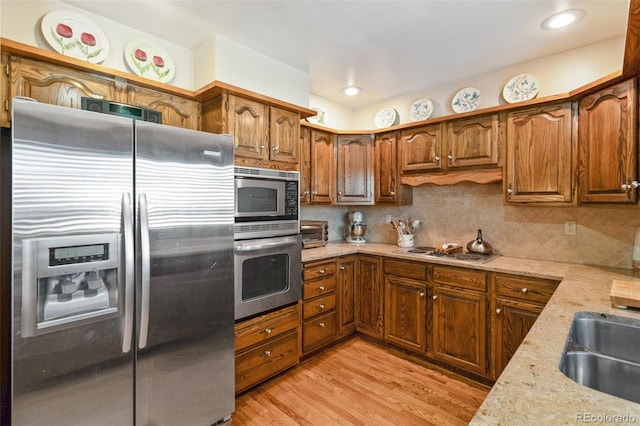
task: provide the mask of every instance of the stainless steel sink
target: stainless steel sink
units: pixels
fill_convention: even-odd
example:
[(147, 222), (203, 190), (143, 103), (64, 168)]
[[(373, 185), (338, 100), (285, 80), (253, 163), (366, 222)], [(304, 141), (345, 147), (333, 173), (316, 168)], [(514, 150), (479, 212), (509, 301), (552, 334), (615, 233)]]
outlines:
[(567, 339), (559, 367), (561, 372), (576, 382), (590, 388), (635, 402), (640, 404), (640, 320), (593, 312), (576, 312)]

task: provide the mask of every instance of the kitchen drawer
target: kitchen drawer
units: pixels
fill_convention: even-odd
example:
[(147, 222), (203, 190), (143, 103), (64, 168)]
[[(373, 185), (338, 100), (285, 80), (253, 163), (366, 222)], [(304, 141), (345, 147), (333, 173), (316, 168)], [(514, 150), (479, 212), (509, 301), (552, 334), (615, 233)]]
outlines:
[(273, 339), (258, 346), (235, 357), (235, 391), (238, 393), (286, 369), (295, 365), (299, 362), (297, 332), (291, 332), (274, 339)]
[(427, 280), (427, 263), (402, 261), (393, 259), (384, 259), (384, 273), (386, 274), (419, 280)]
[(328, 294), (335, 291), (336, 287), (336, 279), (335, 275), (331, 275), (323, 278), (310, 281), (303, 283), (303, 300), (306, 301), (312, 298), (323, 295)]
[(299, 323), (299, 317), (298, 304), (269, 314), (264, 315), (236, 324), (235, 329), (235, 348), (236, 352), (240, 351), (254, 345), (288, 332), (297, 328)]
[(336, 294), (328, 294), (328, 295), (320, 297), (307, 301), (303, 302), (303, 319), (307, 319), (320, 314), (331, 311), (335, 309), (336, 301)]
[(334, 258), (330, 261), (324, 261), (317, 263), (309, 263), (304, 265), (303, 270), (303, 280), (307, 281), (328, 276), (334, 275), (336, 271), (336, 264)]
[(303, 327), (303, 344), (302, 351), (306, 352), (325, 343), (331, 342), (334, 338), (336, 334), (336, 312), (334, 311), (320, 316), (312, 320), (304, 322)]
[(486, 292), (487, 287), (486, 272), (461, 268), (433, 266), (432, 279), (433, 283), (441, 284), (464, 288), (479, 291)]
[(495, 280), (495, 295), (525, 301), (546, 304), (557, 287), (559, 282), (554, 280), (520, 276), (514, 275), (496, 274), (494, 278)]

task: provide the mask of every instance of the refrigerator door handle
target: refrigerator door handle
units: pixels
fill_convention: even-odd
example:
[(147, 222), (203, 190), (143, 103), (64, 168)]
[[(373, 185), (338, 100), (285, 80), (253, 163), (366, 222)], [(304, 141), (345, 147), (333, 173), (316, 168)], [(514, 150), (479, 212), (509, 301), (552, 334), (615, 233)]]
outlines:
[(149, 319), (150, 278), (150, 247), (147, 204), (146, 194), (140, 193), (138, 201), (139, 212), (140, 234), (141, 272), (141, 299), (140, 330), (138, 346), (141, 349), (147, 346), (147, 342)]
[(127, 353), (131, 350), (132, 336), (133, 331), (134, 303), (135, 260), (134, 251), (134, 236), (133, 215), (131, 199), (130, 193), (126, 192), (122, 194), (122, 211), (124, 238), (125, 270), (125, 292), (124, 290), (125, 304), (123, 339), (122, 352)]

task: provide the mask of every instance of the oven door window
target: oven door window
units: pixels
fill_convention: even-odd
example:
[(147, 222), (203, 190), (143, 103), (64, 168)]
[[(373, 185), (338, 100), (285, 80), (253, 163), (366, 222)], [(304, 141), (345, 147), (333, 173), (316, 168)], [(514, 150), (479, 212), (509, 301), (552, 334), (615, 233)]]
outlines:
[(242, 262), (242, 300), (248, 300), (258, 298), (285, 291), (289, 288), (289, 255), (285, 253), (262, 256), (247, 259)]

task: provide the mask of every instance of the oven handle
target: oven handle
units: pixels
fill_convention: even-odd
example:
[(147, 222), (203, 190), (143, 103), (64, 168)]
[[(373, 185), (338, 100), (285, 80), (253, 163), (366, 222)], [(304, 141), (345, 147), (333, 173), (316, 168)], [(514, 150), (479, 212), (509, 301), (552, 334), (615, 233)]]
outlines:
[(278, 241), (274, 241), (262, 242), (259, 243), (255, 242), (245, 244), (240, 242), (236, 247), (236, 251), (241, 252), (257, 251), (258, 250), (288, 246), (296, 244), (300, 240), (296, 237), (287, 237), (284, 239), (278, 239)]

